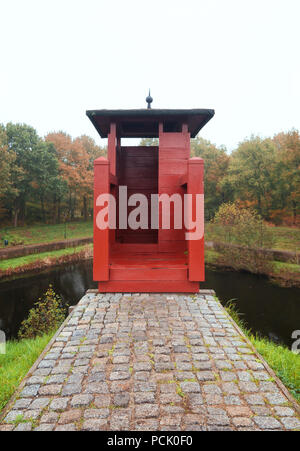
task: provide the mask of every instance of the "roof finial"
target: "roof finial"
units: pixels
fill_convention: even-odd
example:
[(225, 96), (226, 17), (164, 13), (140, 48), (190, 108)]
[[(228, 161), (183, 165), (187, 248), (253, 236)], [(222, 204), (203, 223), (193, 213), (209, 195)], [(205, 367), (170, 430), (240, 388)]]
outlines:
[(153, 99), (150, 94), (150, 90), (149, 88), (149, 93), (147, 97), (146, 98), (147, 105), (147, 109), (151, 109), (151, 104), (153, 100)]

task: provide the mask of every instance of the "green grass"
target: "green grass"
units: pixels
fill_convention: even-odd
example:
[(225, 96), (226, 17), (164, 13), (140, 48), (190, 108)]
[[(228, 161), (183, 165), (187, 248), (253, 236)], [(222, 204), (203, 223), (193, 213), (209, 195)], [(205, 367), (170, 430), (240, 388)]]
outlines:
[(0, 355), (0, 412), (5, 406), (24, 377), (43, 350), (54, 334), (54, 332), (32, 339), (26, 339), (19, 341), (8, 341), (6, 345), (6, 354)]
[(221, 254), (218, 252), (211, 249), (205, 249), (205, 263), (207, 264), (211, 264), (216, 263)]
[(0, 261), (0, 270), (14, 269), (32, 263), (42, 260), (46, 258), (61, 257), (59, 256), (67, 255), (79, 252), (87, 247), (92, 247), (92, 244), (88, 245), (84, 245), (76, 247), (62, 249), (54, 251), (49, 251), (41, 253), (28, 255), (26, 256)]
[(263, 356), (270, 366), (299, 403), (300, 401), (300, 356), (294, 353), (284, 346), (280, 346), (265, 339), (255, 337), (251, 334), (250, 339), (253, 344), (261, 355)]
[(273, 247), (274, 249), (296, 251), (300, 251), (300, 228), (282, 227), (269, 227), (272, 232), (274, 240), (274, 244)]
[(283, 262), (273, 261), (273, 269), (275, 273), (282, 274), (283, 272), (288, 273), (295, 273), (299, 275), (300, 273), (300, 265), (298, 264), (289, 263)]
[[(65, 239), (65, 224), (57, 224), (53, 225), (38, 225), (13, 228), (15, 227), (2, 227), (0, 230), (0, 247), (4, 247), (4, 239), (8, 239), (9, 246), (18, 244), (23, 245), (46, 243), (56, 241), (60, 241)], [(66, 239), (83, 238), (93, 236), (93, 221), (84, 222), (79, 222), (66, 223)]]
[[(268, 228), (272, 235), (273, 239), (273, 244), (271, 248), (281, 250), (286, 250), (294, 252), (296, 251), (300, 252), (300, 228), (284, 227), (273, 227), (269, 226)], [(213, 224), (209, 223), (205, 223), (205, 239), (209, 241), (214, 240), (214, 235), (217, 231)]]
[(226, 310), (232, 318), (239, 326), (252, 343), (257, 350), (273, 370), (277, 376), (289, 390), (296, 400), (300, 403), (300, 356), (294, 353), (285, 346), (278, 345), (268, 340), (268, 339), (255, 336), (246, 328), (244, 322), (241, 320), (240, 315), (236, 310), (234, 304), (230, 303), (226, 306)]

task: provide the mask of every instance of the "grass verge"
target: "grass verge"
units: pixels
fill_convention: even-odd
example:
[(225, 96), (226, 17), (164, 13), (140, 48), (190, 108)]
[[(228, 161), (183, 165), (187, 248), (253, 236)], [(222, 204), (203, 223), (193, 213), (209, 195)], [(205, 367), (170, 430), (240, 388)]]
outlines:
[(28, 255), (11, 259), (0, 261), (0, 270), (4, 271), (8, 269), (13, 269), (17, 268), (46, 259), (55, 257), (57, 258), (63, 256), (72, 254), (77, 253), (89, 247), (91, 248), (94, 245), (90, 244), (91, 245), (85, 245), (69, 248), (62, 249), (54, 251), (49, 251), (41, 253), (33, 254)]
[(284, 346), (278, 345), (268, 340), (268, 339), (253, 335), (245, 326), (233, 304), (229, 303), (225, 308), (228, 313), (243, 331), (260, 354), (266, 361), (297, 401), (300, 402), (300, 356), (294, 353)]
[(18, 341), (8, 341), (6, 345), (6, 354), (0, 355), (0, 413), (10, 399), (22, 380), (55, 333), (53, 332), (34, 339), (25, 339)]
[(57, 241), (62, 241), (66, 239), (84, 238), (93, 236), (93, 222), (91, 221), (84, 222), (83, 220), (78, 222), (73, 222), (64, 224), (46, 225), (41, 224), (39, 225), (28, 226), (13, 228), (15, 227), (2, 227), (0, 230), (0, 248), (4, 246), (4, 239), (8, 239), (9, 246), (16, 245), (24, 245), (46, 243)]
[[(271, 272), (263, 273), (271, 278), (280, 285), (287, 286), (300, 286), (300, 265), (286, 262), (271, 261)], [(210, 265), (216, 268), (224, 268), (224, 266), (230, 269), (231, 265), (230, 262), (226, 262), (226, 265), (221, 261), (222, 254), (221, 253), (211, 249), (205, 249), (205, 262), (208, 266)]]
[[(300, 228), (291, 227), (275, 226), (277, 227), (268, 226), (268, 229), (271, 233), (273, 242), (272, 247), (273, 249), (290, 251), (295, 252), (300, 250)], [(213, 225), (215, 224), (210, 223), (205, 223), (205, 239), (207, 240), (218, 241), (218, 235), (219, 237), (218, 228)]]

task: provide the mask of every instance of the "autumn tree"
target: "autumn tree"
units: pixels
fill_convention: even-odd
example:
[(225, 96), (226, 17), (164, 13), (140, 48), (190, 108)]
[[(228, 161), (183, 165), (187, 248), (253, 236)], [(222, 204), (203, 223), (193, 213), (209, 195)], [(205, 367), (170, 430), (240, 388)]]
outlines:
[(206, 216), (210, 219), (218, 207), (224, 202), (230, 200), (228, 192), (222, 184), (222, 181), (227, 172), (229, 161), (229, 157), (226, 152), (226, 149), (222, 147), (218, 147), (209, 141), (199, 137), (191, 141), (191, 157), (200, 157), (204, 159), (205, 170), (204, 173), (205, 195), (205, 206)]
[(88, 216), (89, 207), (92, 203), (93, 195), (93, 180), (94, 164), (94, 160), (102, 156), (107, 156), (107, 148), (98, 146), (92, 138), (86, 135), (83, 135), (78, 138), (75, 141), (78, 145), (83, 147), (86, 152), (87, 152), (89, 161), (86, 173), (87, 178), (85, 182), (82, 186), (83, 214), (84, 219), (87, 220)]
[(294, 129), (286, 133), (281, 133), (274, 136), (273, 141), (276, 147), (277, 152), (276, 157), (276, 173), (274, 174), (276, 181), (274, 188), (274, 218), (276, 218), (276, 213), (280, 213), (281, 218), (286, 213), (292, 212), (293, 224), (296, 225), (297, 221), (297, 215), (299, 215), (300, 205), (300, 132)]
[(61, 190), (65, 184), (59, 174), (59, 165), (55, 149), (52, 143), (46, 142), (40, 140), (38, 144), (32, 153), (32, 157), (30, 163), (31, 173), (32, 179), (31, 184), (32, 192), (40, 201), (42, 217), (43, 222), (46, 222), (46, 202), (50, 209), (51, 200), (55, 199), (55, 196), (61, 195)]
[(240, 143), (237, 149), (231, 155), (228, 172), (221, 185), (231, 188), (234, 198), (243, 201), (245, 206), (251, 206), (257, 209), (258, 213), (265, 218), (269, 217), (272, 201), (273, 189), (276, 182), (274, 175), (276, 151), (274, 143), (271, 139), (262, 139), (259, 137), (252, 136)]
[(52, 142), (56, 150), (59, 161), (59, 168), (62, 178), (66, 181), (68, 189), (68, 205), (67, 209), (69, 219), (74, 219), (76, 209), (80, 208), (85, 219), (87, 219), (88, 213), (88, 202), (92, 199), (93, 191), (93, 167), (92, 163), (96, 156), (100, 156), (103, 151), (95, 145), (92, 139), (85, 136), (73, 139), (68, 135), (62, 132), (48, 134), (45, 138), (46, 142)]

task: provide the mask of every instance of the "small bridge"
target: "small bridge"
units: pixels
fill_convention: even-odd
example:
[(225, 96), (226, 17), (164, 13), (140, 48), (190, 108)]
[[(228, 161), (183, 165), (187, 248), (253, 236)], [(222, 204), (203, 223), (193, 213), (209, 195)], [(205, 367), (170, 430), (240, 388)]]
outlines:
[(214, 291), (202, 290), (196, 295), (176, 294), (110, 293), (100, 294), (90, 289), (74, 309), (21, 384), (14, 398), (8, 406), (0, 422), (0, 431), (25, 431), (34, 430), (45, 431), (106, 430), (111, 431), (130, 430), (134, 431), (157, 430), (164, 431), (223, 430), (227, 431), (262, 430), (300, 430), (299, 406), (266, 363), (257, 353), (214, 296)]

